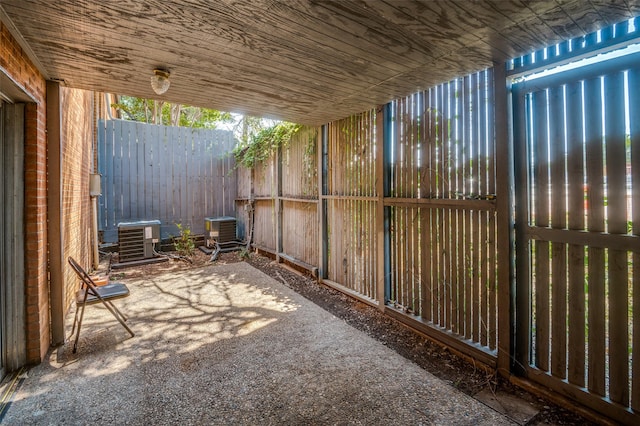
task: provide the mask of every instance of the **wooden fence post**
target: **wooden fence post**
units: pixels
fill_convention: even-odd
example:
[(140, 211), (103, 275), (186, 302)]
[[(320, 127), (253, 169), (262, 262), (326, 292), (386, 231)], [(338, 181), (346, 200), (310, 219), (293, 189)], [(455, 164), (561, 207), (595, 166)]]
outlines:
[(387, 282), (387, 260), (385, 256), (387, 249), (388, 226), (386, 224), (384, 199), (386, 186), (385, 178), (386, 174), (386, 169), (385, 148), (389, 142), (385, 129), (384, 121), (386, 115), (385, 110), (385, 106), (379, 106), (376, 110), (376, 138), (378, 142), (376, 145), (376, 194), (377, 198), (376, 207), (377, 252), (376, 265), (376, 297), (379, 309), (384, 311), (385, 307), (385, 302)]
[(280, 254), (283, 253), (282, 234), (282, 217), (283, 213), (282, 211), (283, 207), (282, 194), (282, 147), (279, 147), (275, 155), (275, 177), (274, 175), (276, 189), (275, 198), (275, 217), (276, 223), (274, 224), (276, 228), (276, 234), (275, 249), (277, 262), (280, 262)]
[(498, 329), (497, 360), (498, 372), (506, 376), (510, 373), (511, 367), (512, 344), (511, 339), (514, 321), (511, 311), (514, 290), (513, 281), (513, 221), (511, 210), (513, 195), (514, 176), (513, 171), (513, 149), (512, 140), (509, 136), (508, 129), (509, 105), (507, 92), (506, 69), (505, 64), (501, 63), (494, 66), (493, 71), (494, 79), (496, 168), (497, 250), (498, 258), (505, 259), (498, 267), (498, 297), (497, 301), (498, 315), (497, 319)]
[(328, 124), (321, 126), (321, 136), (318, 141), (317, 157), (318, 201), (317, 206), (318, 212), (319, 232), (319, 236), (318, 240), (319, 244), (318, 261), (318, 279), (321, 281), (327, 277), (328, 257), (327, 211), (326, 200), (324, 197), (327, 193), (327, 181), (326, 176), (327, 170), (326, 165), (328, 141)]

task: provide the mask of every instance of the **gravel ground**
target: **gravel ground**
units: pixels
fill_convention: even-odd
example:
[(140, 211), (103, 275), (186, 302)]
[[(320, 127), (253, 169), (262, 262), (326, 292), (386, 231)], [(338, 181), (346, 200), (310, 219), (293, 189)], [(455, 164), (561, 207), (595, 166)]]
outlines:
[[(353, 327), (345, 320), (311, 302), (293, 290), (246, 263), (234, 263), (223, 258), (218, 265), (205, 267), (164, 265), (160, 274), (122, 270), (120, 278), (131, 288), (131, 296), (115, 302), (130, 318), (129, 322), (136, 335), (133, 339), (103, 308), (88, 307), (77, 354), (72, 354), (70, 343), (54, 351), (47, 360), (28, 372), (28, 376), (16, 394), (3, 422), (7, 424), (364, 424), (512, 424), (509, 420), (426, 370), (380, 341)], [(279, 275), (290, 285), (294, 275), (284, 271)]]
[[(317, 284), (311, 277), (289, 272), (266, 256), (252, 255), (247, 261), (275, 279), (284, 283), (298, 293), (352, 326), (365, 333), (444, 381), (471, 396), (481, 397), (486, 400), (482, 395), (508, 395), (533, 408), (537, 413), (525, 420), (519, 419), (519, 423), (529, 426), (550, 425), (575, 426), (587, 426), (596, 424), (574, 412), (531, 394), (513, 385), (509, 382), (476, 366), (440, 345), (417, 333), (403, 324), (385, 315), (375, 308), (354, 299), (332, 288)], [(234, 258), (226, 258), (225, 262), (234, 261)]]

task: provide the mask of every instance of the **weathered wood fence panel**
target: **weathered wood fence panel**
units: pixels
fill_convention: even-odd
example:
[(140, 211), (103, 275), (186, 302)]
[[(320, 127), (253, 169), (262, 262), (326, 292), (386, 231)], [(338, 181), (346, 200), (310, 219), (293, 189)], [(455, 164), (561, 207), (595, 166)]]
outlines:
[[(249, 219), (249, 211), (253, 214), (253, 243), (257, 248), (274, 254), (278, 257), (304, 266), (310, 269), (315, 268), (319, 260), (318, 249), (319, 230), (317, 224), (318, 197), (317, 180), (318, 173), (317, 162), (318, 128), (303, 128), (294, 135), (289, 143), (266, 161), (258, 163), (252, 171), (245, 169), (239, 173), (240, 178), (250, 189), (239, 189), (242, 195), (237, 200), (240, 216), (244, 225), (251, 226)], [(242, 235), (248, 236), (249, 229), (241, 229)]]
[(283, 242), (282, 253), (292, 258), (303, 262), (309, 265), (314, 266), (318, 264), (318, 247), (317, 204), (313, 202), (302, 202), (290, 200), (284, 200), (282, 206), (282, 226)]
[(275, 253), (278, 249), (277, 245), (278, 215), (276, 211), (278, 204), (276, 201), (278, 195), (277, 178), (277, 159), (275, 154), (266, 161), (257, 164), (253, 172), (253, 184), (255, 200), (253, 206), (253, 243), (260, 248), (267, 251)]
[(253, 184), (255, 197), (259, 198), (263, 197), (274, 198), (278, 196), (277, 179), (277, 159), (275, 155), (267, 160), (259, 163), (255, 166), (254, 173)]
[[(640, 237), (640, 79), (640, 52), (513, 84), (513, 145), (508, 141), (506, 72), (502, 67), (476, 73), (394, 101), (381, 108), (327, 124), (316, 156), (319, 176), (312, 177), (302, 159), (303, 143), (279, 151), (277, 162), (256, 170), (256, 229), (261, 229), (255, 244), (269, 247), (279, 257), (287, 256), (318, 267), (322, 282), (378, 307), (387, 314), (472, 357), (507, 374), (523, 376), (625, 424), (637, 424), (640, 407), (640, 357), (632, 354), (640, 345)], [(513, 73), (564, 58), (561, 50), (574, 45), (575, 53), (614, 36), (611, 29), (568, 42), (514, 61)], [(624, 24), (615, 26), (615, 33), (628, 38)], [(311, 253), (304, 241), (315, 239), (316, 253)]]
[(323, 197), (326, 201), (327, 209), (328, 269), (326, 278), (367, 299), (376, 302), (376, 283), (377, 275), (375, 264), (377, 247), (376, 232), (376, 172), (375, 151), (376, 112), (374, 110), (328, 124), (328, 142), (327, 151), (329, 159), (326, 172), (328, 185), (327, 192)]
[(517, 207), (528, 221), (518, 224), (519, 233), (525, 237), (518, 246), (517, 257), (523, 259), (517, 279), (533, 296), (530, 300), (521, 293), (518, 306), (531, 306), (530, 322), (518, 323), (518, 333), (525, 337), (519, 361), (530, 379), (568, 395), (625, 423), (638, 423), (631, 411), (640, 409), (640, 364), (633, 355), (640, 341), (639, 324), (640, 277), (636, 266), (640, 250), (638, 203), (640, 170), (640, 100), (637, 95), (640, 85), (640, 54), (635, 53), (618, 61), (609, 61), (515, 85), (516, 125), (525, 135), (526, 148), (518, 158), (520, 203)]
[(492, 71), (488, 70), (392, 102), (389, 123), (391, 137), (390, 196), (384, 203), (391, 206), (390, 229), (391, 270), (389, 304), (408, 316), (435, 326), (449, 334), (473, 343), (496, 356), (497, 336), (497, 269), (496, 238), (494, 140), (492, 131), (493, 113), (490, 96), (493, 92)]
[(276, 247), (277, 216), (275, 206), (275, 200), (255, 200), (254, 205), (254, 219), (253, 242), (258, 248), (275, 253), (277, 248)]
[(227, 131), (169, 127), (117, 120), (100, 121), (104, 129), (104, 140), (99, 140), (99, 169), (102, 176), (102, 196), (99, 200), (99, 224), (105, 242), (117, 242), (117, 223), (140, 220), (161, 220), (161, 238), (179, 234), (175, 224), (180, 223), (190, 228), (194, 234), (204, 234), (204, 218), (211, 216), (235, 216), (236, 183), (235, 164), (231, 151), (235, 145), (233, 134)]
[(237, 168), (237, 195), (238, 199), (246, 200), (250, 198), (252, 194), (251, 192), (252, 190), (252, 173), (251, 169), (242, 166)]
[(318, 189), (317, 172), (318, 174), (317, 160), (318, 128), (303, 128), (295, 134), (290, 142), (281, 152), (282, 170), (282, 196), (287, 198), (310, 199), (317, 199)]
[(319, 261), (318, 246), (319, 233), (318, 220), (318, 171), (317, 160), (318, 138), (318, 128), (310, 128), (304, 127), (294, 135), (288, 145), (280, 151), (281, 165), (281, 194), (280, 207), (282, 214), (281, 238), (282, 242), (281, 255), (313, 267), (317, 266)]

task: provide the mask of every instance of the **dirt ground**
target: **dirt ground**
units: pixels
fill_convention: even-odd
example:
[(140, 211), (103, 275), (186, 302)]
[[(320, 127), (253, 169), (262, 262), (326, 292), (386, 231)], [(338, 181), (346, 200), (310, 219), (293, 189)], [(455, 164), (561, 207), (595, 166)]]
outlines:
[[(253, 253), (243, 259), (238, 252), (221, 253), (216, 262), (220, 264), (228, 264), (245, 261), (352, 326), (374, 338), (437, 377), (449, 383), (463, 392), (472, 396), (486, 389), (490, 389), (493, 393), (502, 392), (517, 396), (535, 406), (540, 412), (527, 422), (528, 425), (588, 425), (593, 424), (577, 414), (565, 409), (516, 387), (507, 381), (476, 367), (467, 361), (372, 307), (354, 299), (334, 289), (319, 284), (311, 276), (301, 273), (295, 273), (288, 268), (284, 268), (268, 257)], [(134, 278), (206, 266), (210, 261), (210, 256), (197, 249), (190, 261), (171, 259), (168, 262), (111, 270), (111, 279)]]

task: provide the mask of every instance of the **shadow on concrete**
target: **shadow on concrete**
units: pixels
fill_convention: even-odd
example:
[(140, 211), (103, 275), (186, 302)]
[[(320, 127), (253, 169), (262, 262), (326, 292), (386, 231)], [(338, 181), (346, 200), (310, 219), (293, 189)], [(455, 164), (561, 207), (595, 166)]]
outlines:
[(53, 351), (47, 361), (31, 370), (4, 419), (4, 424), (184, 424), (510, 424), (508, 419), (435, 377), (373, 339), (358, 331), (246, 263), (215, 266), (126, 281), (131, 290), (131, 297), (117, 301), (118, 305), (130, 318), (129, 322), (136, 335), (132, 339), (104, 308), (88, 307), (77, 354), (71, 354), (71, 343)]

